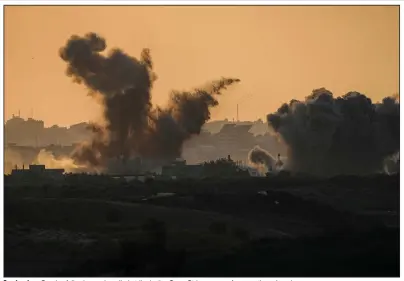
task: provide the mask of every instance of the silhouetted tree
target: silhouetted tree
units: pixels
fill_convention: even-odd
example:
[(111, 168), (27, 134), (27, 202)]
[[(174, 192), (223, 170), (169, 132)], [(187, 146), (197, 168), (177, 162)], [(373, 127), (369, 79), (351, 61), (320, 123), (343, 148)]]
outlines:
[(207, 177), (226, 177), (240, 175), (248, 175), (248, 172), (246, 171), (241, 170), (233, 160), (229, 157), (227, 158), (222, 158), (212, 161), (205, 162), (203, 165), (204, 169), (204, 175)]

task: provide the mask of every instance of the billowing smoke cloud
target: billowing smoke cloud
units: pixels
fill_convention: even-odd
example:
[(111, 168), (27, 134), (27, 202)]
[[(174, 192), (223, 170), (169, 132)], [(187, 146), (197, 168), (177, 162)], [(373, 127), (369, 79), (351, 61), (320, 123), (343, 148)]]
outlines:
[(153, 63), (148, 49), (143, 50), (139, 59), (130, 56), (119, 49), (112, 49), (107, 56), (100, 53), (107, 48), (105, 39), (94, 33), (89, 33), (83, 37), (72, 36), (60, 51), (60, 56), (68, 65), (66, 73), (77, 83), (85, 85), (89, 89), (89, 94), (103, 105), (103, 114), (107, 125), (93, 124), (94, 137), (90, 143), (85, 143), (77, 150), (72, 155), (76, 162), (88, 164), (95, 167), (105, 167), (107, 160), (113, 158), (127, 159), (134, 156), (138, 156), (155, 159), (169, 160), (180, 156), (184, 141), (199, 133), (203, 124), (210, 119), (210, 109), (218, 104), (216, 97), (228, 86), (240, 80), (226, 77), (214, 82), (204, 88), (188, 92), (172, 92), (166, 108), (154, 107), (151, 103), (151, 91), (153, 84), (157, 77), (153, 71)]
[(9, 148), (5, 148), (4, 151), (4, 174), (11, 174), (12, 169), (14, 169), (17, 165), (17, 167), (21, 167), (24, 163), (24, 160), (20, 153), (19, 153), (16, 151)]
[(268, 151), (264, 149), (259, 146), (255, 146), (248, 154), (248, 160), (250, 165), (257, 169), (260, 173), (265, 174), (269, 171), (279, 171), (285, 169), (286, 167), (285, 159), (282, 160), (279, 155), (279, 159), (272, 156)]
[(51, 168), (65, 169), (66, 172), (81, 172), (86, 170), (86, 167), (78, 165), (72, 159), (68, 157), (55, 157), (51, 152), (44, 149), (41, 149), (34, 159), (30, 161), (22, 156), (18, 151), (9, 148), (5, 148), (5, 165), (4, 174), (11, 174), (12, 169), (18, 168), (20, 169), (24, 168), (28, 169), (29, 164), (41, 164), (46, 166), (46, 168)]
[(248, 157), (248, 159), (249, 163), (260, 171), (262, 172), (266, 172), (269, 170), (274, 168), (276, 163), (276, 159), (267, 151), (258, 146), (256, 146), (249, 152)]
[(292, 100), (288, 104), (284, 104), (274, 113), (267, 116), (268, 125), (281, 139), (288, 147), (288, 168), (294, 171), (308, 173), (321, 176), (330, 176), (338, 174), (365, 174), (383, 171), (384, 160), (399, 151), (400, 130), (399, 125), (399, 102), (398, 97), (385, 97), (381, 103), (373, 104), (371, 100), (364, 95), (357, 92), (349, 92), (344, 97), (334, 98), (332, 92), (322, 88), (315, 91), (303, 101)]
[(35, 160), (33, 164), (41, 164), (46, 166), (46, 168), (55, 169), (64, 169), (66, 173), (67, 172), (77, 172), (82, 170), (86, 168), (85, 167), (75, 164), (72, 158), (66, 157), (62, 157), (56, 158), (51, 152), (44, 149), (41, 149)]
[(396, 153), (390, 157), (386, 158), (384, 164), (384, 169), (387, 174), (395, 174), (399, 173), (400, 166), (399, 153)]

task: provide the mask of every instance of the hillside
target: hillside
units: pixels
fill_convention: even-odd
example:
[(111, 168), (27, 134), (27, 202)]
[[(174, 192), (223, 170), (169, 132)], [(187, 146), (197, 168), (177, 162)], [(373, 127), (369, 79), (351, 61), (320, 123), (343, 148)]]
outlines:
[[(398, 276), (399, 186), (399, 176), (386, 176), (380, 175), (366, 178), (342, 177), (325, 180), (286, 178), (230, 180), (181, 181), (127, 182), (101, 180), (97, 177), (88, 177), (80, 181), (66, 180), (64, 184), (11, 186), (6, 180), (5, 195), (5, 276), (221, 276)], [(361, 264), (356, 267), (347, 266), (355, 259), (361, 259)], [(308, 264), (306, 260), (308, 254), (318, 265)], [(256, 260), (254, 264), (246, 265), (246, 259)], [(287, 264), (294, 265), (294, 270), (287, 269)], [(381, 256), (384, 262), (375, 265)], [(273, 267), (268, 267), (264, 264), (277, 264)]]

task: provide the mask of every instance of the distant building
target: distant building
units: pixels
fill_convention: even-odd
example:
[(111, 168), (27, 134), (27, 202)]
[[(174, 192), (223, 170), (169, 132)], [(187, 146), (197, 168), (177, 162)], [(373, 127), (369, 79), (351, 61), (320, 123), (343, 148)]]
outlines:
[(14, 116), (5, 122), (4, 127), (4, 131), (5, 143), (12, 142), (19, 144), (17, 145), (32, 146), (46, 146), (51, 144), (70, 145), (75, 142), (79, 142), (80, 143), (91, 138), (91, 130), (88, 130), (88, 124), (84, 122), (70, 126), (69, 128), (65, 127), (60, 127), (56, 125), (49, 127), (44, 127), (44, 121), (31, 118), (25, 119), (18, 116)]
[(203, 177), (203, 173), (204, 171), (203, 166), (199, 164), (197, 165), (187, 165), (185, 160), (181, 159), (177, 159), (170, 164), (168, 165), (164, 165), (162, 168), (162, 173), (161, 173), (163, 177), (176, 178), (199, 178)]
[(25, 169), (23, 165), (23, 169), (18, 169), (18, 167), (12, 170), (11, 176), (15, 177), (34, 178), (38, 178), (53, 179), (57, 180), (58, 179), (62, 179), (65, 171), (64, 169), (46, 169), (45, 165), (29, 165), (29, 169)]
[(239, 146), (237, 145), (241, 142), (240, 141), (246, 140), (250, 141), (252, 138), (252, 134), (248, 132), (251, 129), (252, 125), (241, 125), (231, 124), (227, 124), (222, 127), (222, 128), (220, 132), (216, 135), (218, 139), (218, 143), (219, 145), (228, 146)]
[(248, 124), (246, 125), (227, 124), (222, 127), (220, 132), (214, 135), (213, 145), (217, 148), (216, 157), (223, 157), (228, 154), (232, 154), (235, 159), (245, 159), (248, 152), (254, 145), (254, 136), (249, 131), (253, 125)]
[(162, 176), (167, 178), (178, 179), (185, 178), (192, 179), (204, 178), (209, 177), (218, 178), (256, 176), (255, 171), (246, 167), (243, 167), (241, 161), (233, 161), (229, 154), (227, 158), (220, 158), (215, 161), (211, 161), (201, 164), (191, 165), (187, 165), (186, 161), (181, 159), (177, 159), (170, 164), (162, 166)]
[(13, 142), (26, 145), (31, 144), (35, 144), (36, 138), (42, 134), (44, 129), (44, 122), (40, 120), (35, 120), (31, 118), (26, 120), (18, 116), (13, 116), (13, 118), (7, 120), (4, 126), (4, 135), (6, 143)]

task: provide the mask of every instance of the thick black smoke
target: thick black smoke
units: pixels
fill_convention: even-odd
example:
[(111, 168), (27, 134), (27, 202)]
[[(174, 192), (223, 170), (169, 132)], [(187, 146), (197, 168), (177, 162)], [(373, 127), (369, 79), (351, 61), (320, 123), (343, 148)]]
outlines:
[(340, 174), (366, 174), (383, 171), (384, 160), (399, 151), (400, 130), (399, 125), (399, 104), (398, 97), (385, 97), (381, 103), (373, 104), (371, 100), (364, 95), (357, 92), (350, 92), (342, 97), (334, 98), (332, 92), (322, 88), (315, 91), (303, 101), (292, 100), (288, 104), (284, 104), (274, 113), (267, 116), (268, 124), (288, 147), (288, 168), (294, 171), (308, 173), (320, 176), (330, 176)]
[(210, 108), (218, 105), (216, 98), (227, 86), (240, 81), (239, 79), (223, 78), (202, 89), (198, 89), (191, 92), (173, 92), (166, 108), (154, 107), (151, 103), (151, 90), (156, 77), (153, 71), (153, 64), (148, 48), (142, 51), (140, 60), (130, 56), (119, 49), (112, 49), (107, 56), (100, 53), (106, 49), (106, 41), (95, 33), (89, 33), (83, 37), (72, 36), (60, 51), (60, 56), (68, 65), (66, 74), (73, 78), (74, 82), (86, 85), (91, 95), (102, 103), (104, 111), (104, 117), (107, 124), (103, 126), (98, 124), (92, 126), (94, 137), (91, 143), (85, 144), (73, 153), (73, 158), (80, 163), (85, 163), (95, 167), (105, 167), (107, 160), (113, 158), (127, 159), (134, 156), (169, 160), (180, 156), (183, 142), (192, 136), (200, 133), (201, 127), (210, 117)]

